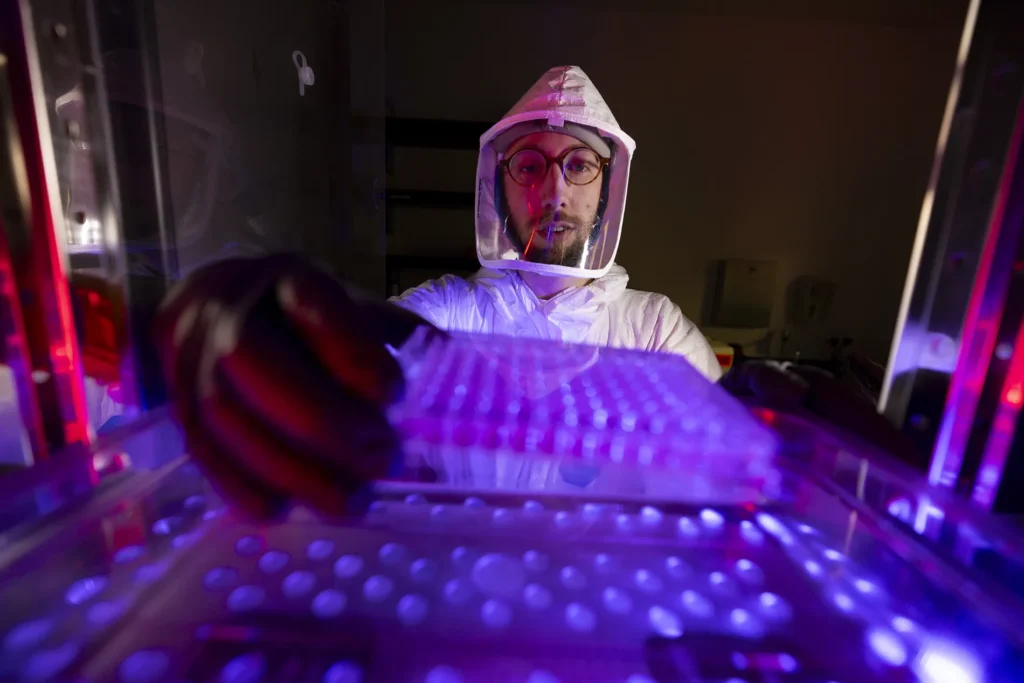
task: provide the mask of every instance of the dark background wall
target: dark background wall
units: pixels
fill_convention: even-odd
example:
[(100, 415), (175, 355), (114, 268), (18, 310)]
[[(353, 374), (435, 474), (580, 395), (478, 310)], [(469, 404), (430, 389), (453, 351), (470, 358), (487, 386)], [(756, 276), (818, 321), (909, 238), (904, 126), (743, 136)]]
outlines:
[[(886, 360), (912, 243), (960, 37), (965, 3), (877, 2), (844, 3), (758, 2), (677, 3), (678, 10), (659, 10), (664, 3), (631, 2), (414, 3), (397, 0), (386, 4), (387, 93), (390, 115), (413, 117), (495, 121), (549, 66), (579, 64), (596, 83), (624, 129), (638, 141), (618, 262), (629, 270), (633, 287), (666, 293), (694, 320), (702, 319), (708, 265), (723, 257), (777, 261), (772, 324), (776, 340), (784, 325), (785, 288), (797, 275), (823, 275), (838, 284), (833, 310), (826, 326), (793, 330), (788, 352), (822, 353), (822, 338), (834, 334), (853, 336), (876, 360)], [(472, 212), (397, 215), (392, 250), (447, 252), (472, 250)], [(396, 181), (403, 186), (472, 191), (475, 157), (472, 153), (428, 154), (408, 152), (396, 159)]]

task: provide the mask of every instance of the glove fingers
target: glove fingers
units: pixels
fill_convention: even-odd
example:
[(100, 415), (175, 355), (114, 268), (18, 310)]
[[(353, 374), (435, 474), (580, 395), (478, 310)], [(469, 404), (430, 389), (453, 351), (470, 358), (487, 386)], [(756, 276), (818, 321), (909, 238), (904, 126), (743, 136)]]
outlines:
[(339, 515), (345, 512), (347, 492), (355, 488), (351, 481), (311, 461), (300, 453), (292, 452), (288, 444), (279, 438), (259, 419), (254, 418), (225, 391), (218, 388), (202, 401), (202, 421), (213, 440), (227, 452), (245, 455), (235, 464), (262, 482), (274, 482), (275, 488), (287, 495), (304, 500), (317, 509), (329, 514)]
[(311, 351), (340, 384), (350, 388), (357, 395), (378, 406), (387, 405), (401, 396), (404, 386), (401, 368), (384, 346), (387, 342), (383, 335), (376, 334), (368, 317), (361, 309), (348, 299), (339, 283), (317, 271), (304, 271), (284, 278), (277, 286), (277, 301), (286, 318), (299, 332)]
[(202, 467), (214, 489), (229, 506), (250, 518), (261, 520), (277, 517), (285, 507), (287, 500), (284, 496), (270, 489), (226, 458), (220, 448), (215, 445), (198, 430), (185, 429), (189, 455)]
[(360, 480), (370, 480), (385, 476), (400, 448), (400, 440), (380, 410), (338, 383), (330, 374), (324, 372), (317, 359), (299, 344), (287, 342), (271, 320), (257, 315), (246, 324), (242, 340), (232, 352), (220, 359), (218, 371), (254, 418), (273, 426), (276, 434), (306, 458), (317, 459), (328, 468), (344, 472)]
[[(206, 348), (210, 325), (216, 318), (209, 311), (209, 302), (202, 296), (205, 286), (210, 286), (217, 273), (212, 269), (196, 273), (195, 289), (178, 292), (178, 296), (165, 307), (156, 329), (165, 375), (174, 392), (174, 409), (183, 427), (189, 453), (203, 468), (215, 488), (229, 504), (249, 516), (262, 519), (273, 515), (282, 510), (286, 500), (280, 491), (252, 476), (232, 462), (225, 451), (206, 434), (197, 401), (196, 388), (199, 364)], [(224, 269), (240, 275), (242, 264), (238, 262), (225, 262)], [(236, 296), (240, 292), (227, 292)]]

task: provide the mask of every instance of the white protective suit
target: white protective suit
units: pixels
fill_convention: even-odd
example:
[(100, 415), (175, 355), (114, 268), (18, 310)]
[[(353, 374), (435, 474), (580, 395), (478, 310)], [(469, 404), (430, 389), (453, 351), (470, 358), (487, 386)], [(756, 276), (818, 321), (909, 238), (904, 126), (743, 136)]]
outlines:
[[(723, 372), (706, 338), (675, 304), (663, 295), (627, 289), (627, 272), (613, 261), (619, 238), (633, 141), (620, 130), (612, 114), (589, 78), (577, 67), (559, 67), (548, 71), (502, 120), (482, 136), (477, 183), (477, 254), (486, 266), (467, 280), (449, 275), (414, 288), (391, 300), (445, 330), (496, 334), (681, 354), (699, 371), (714, 382)], [(606, 172), (611, 173), (608, 207), (601, 227), (602, 260), (590, 263), (582, 275), (595, 278), (588, 285), (569, 289), (549, 299), (540, 301), (517, 273), (521, 269), (545, 272), (545, 266), (514, 259), (498, 259), (495, 255), (509, 247), (499, 233), (500, 225), (488, 196), (495, 183), (494, 167), (499, 155), (489, 143), (510, 127), (529, 121), (542, 121), (553, 127), (569, 122), (595, 129), (615, 146), (613, 163)], [(576, 275), (562, 266), (548, 267), (552, 275)]]
[(672, 301), (663, 295), (627, 289), (628, 275), (621, 266), (613, 265), (608, 274), (583, 287), (571, 288), (547, 300), (539, 300), (516, 271), (482, 269), (467, 280), (449, 274), (402, 293), (394, 302), (418, 314), (439, 328), (452, 331), (478, 332), (652, 351), (664, 351), (684, 355), (696, 369), (714, 382), (723, 374), (715, 355), (703, 335)]

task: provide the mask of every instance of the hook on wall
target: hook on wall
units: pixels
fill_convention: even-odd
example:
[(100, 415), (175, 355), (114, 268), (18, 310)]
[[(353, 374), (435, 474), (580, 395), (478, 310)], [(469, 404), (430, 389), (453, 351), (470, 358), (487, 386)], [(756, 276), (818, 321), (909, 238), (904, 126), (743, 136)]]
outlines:
[(300, 50), (295, 50), (292, 55), (293, 62), (297, 70), (297, 74), (299, 82), (299, 92), (300, 96), (304, 96), (306, 86), (312, 86), (315, 82), (315, 75), (312, 68), (307, 65), (307, 61), (305, 56)]

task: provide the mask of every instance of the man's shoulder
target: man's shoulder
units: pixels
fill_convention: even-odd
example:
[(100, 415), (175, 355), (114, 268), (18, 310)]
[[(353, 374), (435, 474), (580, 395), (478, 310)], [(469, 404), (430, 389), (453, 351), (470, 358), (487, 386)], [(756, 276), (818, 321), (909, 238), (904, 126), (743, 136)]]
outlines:
[(683, 313), (681, 307), (666, 295), (642, 290), (626, 289), (621, 294), (616, 304), (628, 316), (641, 317), (644, 321), (659, 320), (662, 326), (669, 328), (679, 325), (685, 330), (696, 327), (696, 324)]
[(392, 300), (402, 300), (417, 296), (436, 294), (452, 294), (467, 290), (472, 286), (467, 279), (457, 275), (451, 274), (446, 274), (436, 278), (427, 280), (418, 285), (407, 289), (397, 296), (392, 297)]
[(621, 294), (619, 298), (620, 305), (632, 307), (642, 307), (646, 309), (658, 309), (667, 311), (680, 308), (667, 296), (659, 293), (627, 288)]

